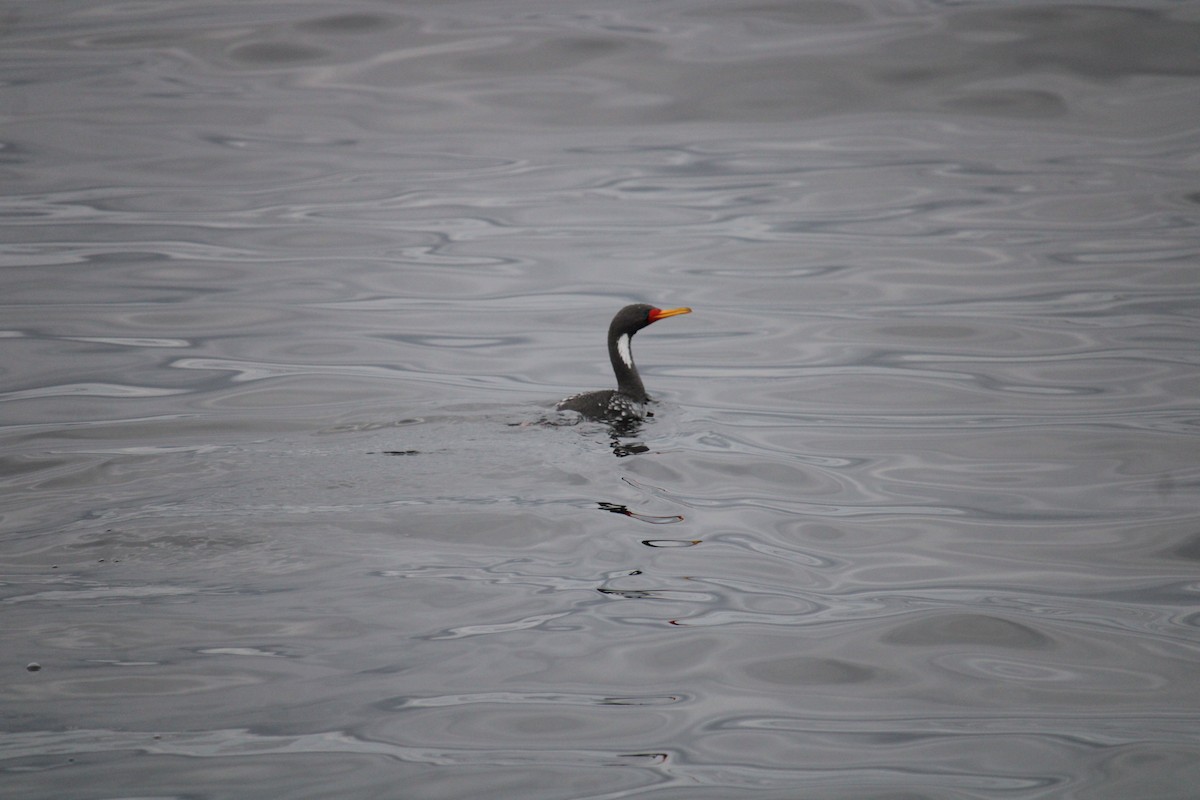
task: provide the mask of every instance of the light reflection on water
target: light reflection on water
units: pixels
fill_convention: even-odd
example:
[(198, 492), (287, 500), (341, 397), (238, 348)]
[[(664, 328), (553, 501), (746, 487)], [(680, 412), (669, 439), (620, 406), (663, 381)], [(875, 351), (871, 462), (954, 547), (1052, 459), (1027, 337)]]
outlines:
[[(1200, 776), (1200, 708), (1196, 700), (1200, 357), (1196, 349), (1197, 192), (1188, 172), (1196, 147), (1196, 21), (1179, 7), (925, 6), (820, 2), (750, 10), (734, 4), (549, 5), (505, 2), (330, 8), (294, 3), (85, 4), (60, 14), (32, 5), (6, 17), (3, 142), (2, 504), (4, 722), (0, 742), (6, 796), (362, 796), (645, 797), (1045, 797), (1189, 797)], [(558, 397), (609, 383), (602, 336), (613, 311), (633, 301), (693, 306), (695, 314), (638, 335), (636, 357), (658, 406), (642, 430), (616, 439), (600, 425), (545, 424)]]

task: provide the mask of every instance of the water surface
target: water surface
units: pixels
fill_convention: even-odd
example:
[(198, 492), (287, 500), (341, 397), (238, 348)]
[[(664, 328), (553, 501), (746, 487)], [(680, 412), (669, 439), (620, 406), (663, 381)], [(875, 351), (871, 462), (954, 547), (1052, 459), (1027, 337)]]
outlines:
[[(93, 2), (14, 6), (0, 22), (0, 253), (3, 317), (0, 327), (0, 611), (4, 628), (0, 782), (5, 797), (1002, 798), (1190, 798), (1200, 778), (1199, 614), (1200, 510), (1199, 192), (1200, 18), (1187, 4), (848, 2), (483, 3)], [(617, 438), (600, 424), (549, 424), (558, 397), (611, 383), (602, 337), (612, 313), (630, 301), (696, 309), (642, 332), (634, 346), (655, 410), (641, 431)]]

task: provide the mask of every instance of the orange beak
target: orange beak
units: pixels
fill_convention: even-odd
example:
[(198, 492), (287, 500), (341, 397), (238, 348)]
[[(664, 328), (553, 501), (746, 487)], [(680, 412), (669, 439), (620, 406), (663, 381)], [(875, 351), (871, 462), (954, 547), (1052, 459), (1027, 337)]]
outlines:
[(691, 313), (691, 309), (687, 307), (682, 307), (665, 310), (655, 308), (650, 311), (649, 316), (649, 322), (653, 323), (661, 319), (674, 316)]

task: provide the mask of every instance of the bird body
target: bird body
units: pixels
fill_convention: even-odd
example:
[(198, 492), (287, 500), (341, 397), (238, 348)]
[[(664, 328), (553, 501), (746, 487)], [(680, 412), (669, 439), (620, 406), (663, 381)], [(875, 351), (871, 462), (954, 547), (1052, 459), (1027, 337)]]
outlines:
[(690, 313), (690, 308), (661, 309), (645, 304), (634, 304), (621, 309), (614, 317), (608, 330), (608, 347), (610, 359), (617, 382), (617, 389), (587, 392), (569, 397), (559, 402), (558, 409), (576, 411), (586, 418), (614, 422), (629, 422), (645, 417), (644, 405), (649, 399), (633, 360), (631, 345), (632, 338), (636, 332), (660, 319)]

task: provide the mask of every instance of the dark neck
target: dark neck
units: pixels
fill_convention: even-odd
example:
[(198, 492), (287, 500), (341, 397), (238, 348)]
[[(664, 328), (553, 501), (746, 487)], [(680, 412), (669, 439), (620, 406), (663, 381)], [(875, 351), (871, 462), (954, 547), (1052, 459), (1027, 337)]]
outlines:
[[(648, 398), (644, 387), (633, 361), (631, 347), (626, 348), (630, 363), (628, 366), (622, 358), (619, 348), (620, 336), (609, 338), (609, 349), (610, 359), (617, 381), (619, 392), (631, 397), (636, 401), (644, 403)], [(631, 345), (632, 335), (627, 339)]]

